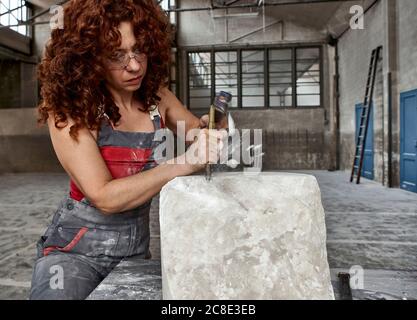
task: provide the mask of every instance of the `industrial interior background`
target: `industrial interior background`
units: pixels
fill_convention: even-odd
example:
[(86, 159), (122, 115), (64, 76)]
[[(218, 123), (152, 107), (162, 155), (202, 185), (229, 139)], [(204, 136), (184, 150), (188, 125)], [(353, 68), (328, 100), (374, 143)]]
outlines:
[[(417, 0), (363, 0), (359, 1), (287, 0), (228, 0), (220, 1), (198, 0), (167, 0), (159, 2), (170, 17), (176, 31), (172, 52), (171, 89), (190, 110), (197, 115), (206, 114), (216, 92), (220, 90), (231, 91), (234, 96), (231, 111), (239, 129), (263, 129), (264, 170), (302, 170), (339, 171), (340, 184), (334, 182), (325, 192), (340, 188), (353, 191), (357, 187), (344, 186), (353, 162), (360, 107), (363, 102), (372, 49), (382, 46), (381, 56), (378, 62), (372, 116), (370, 120), (364, 167), (364, 174), (381, 193), (378, 201), (401, 199), (409, 212), (406, 220), (397, 219), (398, 228), (417, 225), (416, 219), (417, 163)], [(17, 186), (22, 173), (37, 173), (40, 177), (63, 172), (52, 148), (47, 129), (37, 127), (35, 114), (39, 98), (39, 89), (36, 77), (36, 67), (41, 59), (43, 49), (50, 35), (50, 7), (60, 1), (46, 0), (0, 0), (0, 167), (1, 187), (10, 187), (10, 181), (4, 177), (14, 177)], [(403, 253), (408, 257), (417, 253), (415, 228), (405, 241), (409, 244)], [(363, 9), (363, 14), (354, 19), (356, 12), (351, 9), (358, 5)], [(3, 193), (2, 203), (7, 207), (8, 193)], [(402, 265), (393, 264), (385, 269), (402, 269)], [(334, 204), (333, 211), (343, 211), (345, 207)], [(343, 218), (334, 220), (334, 226), (343, 223)], [(26, 278), (16, 282), (25, 288)], [(417, 270), (409, 263), (404, 270)], [(9, 256), (0, 256), (0, 264)], [(386, 241), (386, 234), (382, 232), (381, 239)], [(370, 268), (378, 269), (378, 265), (370, 264)], [(30, 22), (18, 25), (19, 20)], [(336, 261), (333, 267), (342, 267)], [(373, 196), (370, 192), (369, 207)]]
[[(350, 170), (355, 148), (355, 107), (363, 102), (369, 60), (372, 49), (382, 45), (382, 55), (378, 71), (374, 102), (372, 141), (372, 160), (368, 164), (374, 180), (384, 185), (400, 187), (401, 177), (416, 177), (417, 163), (401, 163), (401, 129), (416, 122), (415, 116), (401, 122), (401, 106), (412, 100), (417, 88), (417, 71), (415, 65), (417, 55), (415, 1), (265, 1), (266, 5), (261, 1), (210, 1), (172, 0), (163, 2), (177, 30), (173, 51), (172, 88), (184, 104), (197, 114), (206, 113), (216, 91), (224, 89), (234, 93), (233, 115), (240, 128), (256, 128), (264, 130), (264, 170), (311, 169)], [(46, 129), (39, 130), (33, 120), (34, 109), (38, 102), (38, 87), (36, 79), (36, 65), (41, 59), (42, 51), (50, 33), (49, 21), (52, 15), (48, 12), (34, 19), (36, 25), (0, 28), (0, 144), (0, 172), (40, 172), (63, 171), (53, 153)], [(1, 21), (3, 25), (17, 25), (16, 15), (22, 14), (22, 18), (43, 12), (57, 1), (11, 1), (1, 1)], [(363, 30), (350, 28), (350, 7), (361, 4), (365, 12)], [(414, 142), (417, 138), (410, 133), (402, 138)], [(18, 6), (25, 8), (7, 14), (7, 10), (13, 9)], [(403, 110), (404, 115), (411, 111)]]

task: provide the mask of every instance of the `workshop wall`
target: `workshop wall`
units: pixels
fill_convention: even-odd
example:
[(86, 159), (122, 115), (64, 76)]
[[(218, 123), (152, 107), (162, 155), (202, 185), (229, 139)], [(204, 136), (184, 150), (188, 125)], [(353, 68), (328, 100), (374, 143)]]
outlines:
[[(340, 107), (340, 137), (341, 159), (341, 169), (350, 170), (352, 167), (355, 149), (355, 131), (356, 127), (355, 120), (355, 106), (363, 102), (365, 94), (365, 86), (367, 79), (371, 54), (372, 50), (379, 46), (383, 46), (385, 37), (383, 5), (377, 4), (366, 13), (364, 19), (365, 26), (363, 30), (354, 30), (350, 29), (343, 35), (339, 41)], [(382, 118), (384, 114), (384, 90), (383, 86), (384, 76), (383, 64), (382, 60), (386, 59), (385, 51), (383, 51), (383, 55), (378, 67), (374, 95), (374, 158), (375, 180), (382, 181), (383, 153), (384, 148), (383, 143), (383, 123)]]
[[(250, 46), (306, 44), (322, 44), (323, 59), (322, 98), (323, 105), (318, 108), (289, 108), (283, 109), (273, 108), (267, 109), (263, 108), (237, 109), (232, 111), (238, 128), (263, 129), (264, 170), (315, 169), (335, 169), (335, 128), (332, 119), (334, 113), (332, 84), (333, 69), (332, 55), (333, 49), (325, 43), (327, 31), (306, 22), (308, 14), (299, 13), (297, 17), (298, 21), (302, 21), (305, 15), (305, 25), (301, 25), (294, 22), (291, 15), (281, 17), (279, 13), (280, 8), (268, 7), (264, 17), (261, 11), (258, 16), (244, 17), (224, 19), (222, 15), (227, 13), (223, 10), (182, 12), (178, 14), (178, 44), (180, 48), (180, 98), (186, 105), (187, 97), (187, 66), (186, 51), (195, 48), (226, 48), (230, 46)], [(200, 0), (198, 4), (189, 0), (183, 0), (180, 7), (189, 8), (204, 5)], [(248, 14), (248, 9), (238, 10), (234, 9), (233, 14)], [(208, 105), (206, 110), (192, 110), (197, 116), (208, 112)], [(205, 5), (210, 6), (210, 1), (206, 1)]]
[[(388, 184), (389, 151), (388, 142), (390, 138), (388, 130), (390, 120), (392, 125), (392, 184), (395, 188), (400, 184), (400, 93), (417, 89), (417, 70), (415, 63), (417, 56), (417, 42), (415, 38), (417, 23), (415, 17), (417, 13), (417, 2), (410, 0), (401, 1), (389, 0), (380, 0), (364, 16), (365, 30), (348, 30), (339, 41), (340, 81), (340, 125), (341, 169), (350, 170), (352, 165), (355, 148), (355, 119), (355, 104), (363, 102), (365, 91), (365, 87), (371, 51), (378, 46), (383, 46), (382, 57), (378, 70), (376, 86), (374, 96), (374, 150), (375, 180), (385, 185)], [(389, 116), (389, 75), (391, 75), (392, 111), (391, 120)]]
[(18, 109), (10, 109), (0, 110), (0, 173), (11, 172), (15, 173), (20, 172), (62, 172), (63, 170), (60, 165), (53, 150), (48, 131), (46, 126), (39, 128), (36, 122), (36, 109), (22, 108)]

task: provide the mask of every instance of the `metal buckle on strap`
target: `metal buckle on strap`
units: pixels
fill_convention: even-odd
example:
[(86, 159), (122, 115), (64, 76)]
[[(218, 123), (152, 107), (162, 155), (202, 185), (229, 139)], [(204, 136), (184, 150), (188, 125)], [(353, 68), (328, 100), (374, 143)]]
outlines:
[(152, 107), (154, 108), (149, 110), (150, 117), (153, 121), (155, 117), (161, 117), (159, 111), (158, 106), (156, 105)]

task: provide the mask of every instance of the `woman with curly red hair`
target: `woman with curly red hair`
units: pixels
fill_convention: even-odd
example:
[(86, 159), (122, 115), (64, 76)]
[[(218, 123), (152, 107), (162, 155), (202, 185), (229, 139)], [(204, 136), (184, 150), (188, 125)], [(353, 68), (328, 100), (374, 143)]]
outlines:
[[(154, 152), (159, 143), (154, 140), (155, 132), (161, 128), (169, 128), (176, 134), (178, 121), (184, 121), (186, 132), (192, 129), (206, 127), (207, 117), (198, 119), (187, 110), (166, 87), (170, 60), (170, 26), (166, 16), (153, 0), (71, 0), (65, 8), (63, 29), (54, 29), (39, 68), (42, 101), (39, 107), (40, 122), (48, 124), (53, 147), (61, 164), (71, 179), (69, 195), (63, 199), (55, 213), (52, 222), (37, 244), (38, 256), (32, 277), (31, 299), (85, 299), (92, 291), (124, 257), (136, 255), (145, 258), (150, 258), (149, 245), (149, 212), (151, 200), (167, 182), (178, 176), (188, 175), (203, 169), (206, 163), (218, 161), (220, 150), (212, 145), (225, 137), (223, 133), (201, 130), (196, 140), (184, 154), (173, 160), (157, 163)], [(189, 164), (185, 159), (201, 147), (206, 147), (207, 157), (199, 156), (197, 163)], [(208, 139), (211, 134), (216, 139)]]

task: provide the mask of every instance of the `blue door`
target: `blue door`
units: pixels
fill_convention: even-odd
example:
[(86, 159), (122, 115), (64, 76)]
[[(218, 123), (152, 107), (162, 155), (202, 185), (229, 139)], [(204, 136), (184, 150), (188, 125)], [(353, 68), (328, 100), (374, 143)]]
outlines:
[(417, 90), (415, 90), (410, 92), (402, 93), (400, 98), (401, 100), (401, 151), (400, 170), (401, 188), (413, 192), (417, 192), (417, 159), (416, 155), (417, 151)]
[[(374, 178), (374, 138), (373, 115), (373, 107), (371, 104), (371, 109), (366, 141), (365, 146), (365, 152), (362, 170), (361, 176), (368, 179), (373, 180)], [(358, 104), (355, 106), (356, 110), (356, 128), (355, 143), (356, 143), (358, 135), (360, 123), (360, 116), (361, 118), (363, 104)]]

